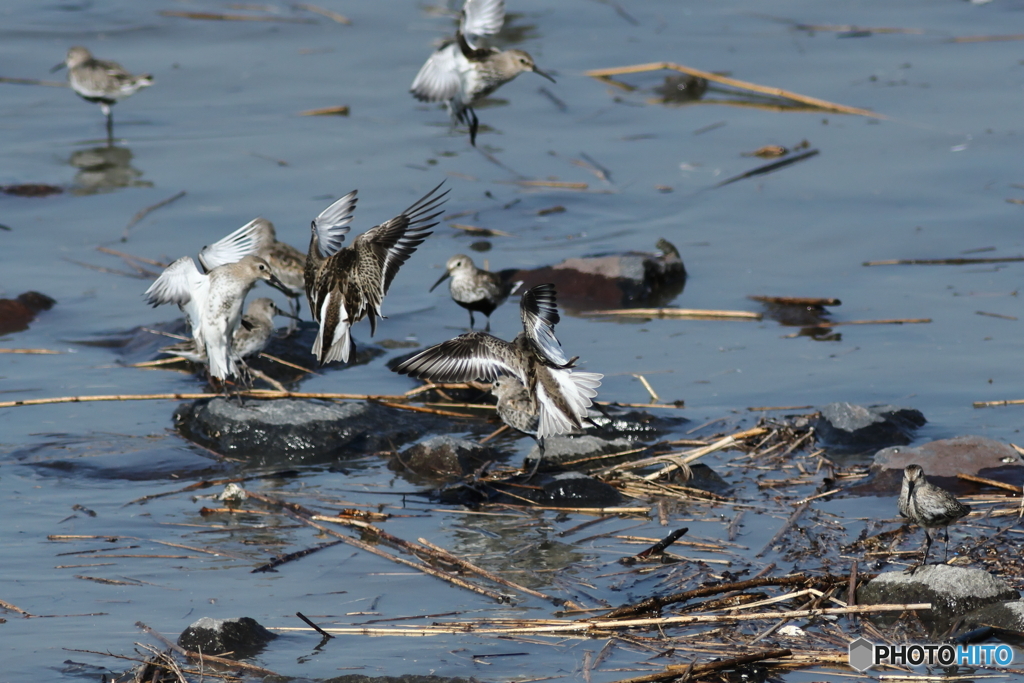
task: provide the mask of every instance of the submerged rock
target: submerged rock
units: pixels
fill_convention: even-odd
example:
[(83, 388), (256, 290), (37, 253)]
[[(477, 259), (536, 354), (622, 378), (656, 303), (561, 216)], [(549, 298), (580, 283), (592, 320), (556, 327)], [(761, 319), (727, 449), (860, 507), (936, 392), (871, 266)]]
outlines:
[(226, 655), (236, 659), (249, 658), (259, 653), (267, 643), (278, 637), (251, 618), (246, 617), (227, 619), (217, 619), (203, 617), (192, 624), (182, 632), (177, 641), (178, 645), (190, 651), (219, 656)]
[(904, 468), (910, 464), (917, 464), (922, 467), (929, 481), (958, 494), (976, 491), (978, 485), (958, 479), (957, 474), (971, 474), (1019, 486), (1024, 474), (1024, 459), (1009, 445), (979, 436), (960, 436), (953, 438), (934, 441), (915, 447), (894, 447), (883, 449), (876, 454), (871, 469), (874, 474), (872, 480), (863, 486), (870, 486), (872, 492), (898, 492), (902, 480)]
[(565, 472), (553, 476), (550, 480), (543, 483), (539, 492), (531, 492), (527, 495), (536, 503), (552, 507), (575, 507), (598, 508), (614, 506), (621, 503), (622, 497), (618, 490), (611, 485), (577, 472)]
[(972, 611), (964, 616), (959, 628), (960, 632), (971, 631), (978, 628), (985, 627), (1000, 629), (1017, 633), (1024, 633), (1024, 600), (1010, 600), (1012, 601), (996, 602)]
[(501, 276), (524, 281), (521, 292), (541, 283), (553, 283), (557, 288), (559, 305), (570, 311), (581, 311), (599, 308), (646, 305), (663, 306), (680, 294), (685, 286), (687, 274), (677, 249), (662, 238), (657, 244), (660, 254), (632, 251), (620, 254), (604, 254), (579, 258), (570, 258), (556, 265), (529, 270), (503, 271)]
[[(994, 603), (1019, 598), (1019, 593), (999, 579), (980, 569), (950, 566), (945, 564), (920, 566), (912, 575), (902, 570), (883, 573), (857, 589), (857, 603), (867, 605), (888, 604), (932, 603), (931, 612), (922, 611), (918, 614), (924, 624), (934, 633), (944, 631), (953, 620), (978, 608)], [(897, 614), (878, 617), (883, 624), (897, 619)]]
[(34, 291), (28, 291), (13, 299), (0, 299), (0, 335), (4, 335), (25, 330), (36, 316), (40, 312), (48, 310), (57, 302), (48, 296)]
[[(577, 436), (556, 436), (545, 438), (545, 448), (544, 459), (540, 466), (540, 471), (570, 467), (577, 461), (592, 457), (644, 448), (625, 438), (606, 439), (593, 435), (586, 434)], [(532, 467), (532, 463), (540, 454), (539, 447), (535, 445), (526, 458), (527, 467)], [(617, 462), (613, 459), (589, 464), (592, 465), (611, 465)], [(640, 458), (638, 453), (623, 456), (621, 460)]]
[(390, 461), (389, 468), (398, 471), (407, 470), (421, 476), (436, 480), (449, 480), (463, 477), (477, 470), (486, 462), (500, 456), (494, 450), (478, 443), (445, 435), (433, 437), (412, 446), (402, 453), (394, 456)]
[(921, 412), (915, 409), (886, 405), (866, 407), (845, 402), (827, 404), (820, 411), (820, 417), (813, 423), (820, 445), (838, 453), (860, 453), (873, 451), (890, 446), (910, 444), (914, 431), (925, 424), (926, 420)]
[(424, 432), (443, 429), (436, 417), (368, 403), (327, 403), (313, 400), (281, 399), (263, 401), (248, 399), (240, 405), (237, 399), (218, 397), (180, 405), (174, 414), (174, 425), (184, 437), (224, 455), (245, 456), (258, 463), (329, 461), (341, 456), (363, 454), (369, 451), (388, 449), (419, 437)]

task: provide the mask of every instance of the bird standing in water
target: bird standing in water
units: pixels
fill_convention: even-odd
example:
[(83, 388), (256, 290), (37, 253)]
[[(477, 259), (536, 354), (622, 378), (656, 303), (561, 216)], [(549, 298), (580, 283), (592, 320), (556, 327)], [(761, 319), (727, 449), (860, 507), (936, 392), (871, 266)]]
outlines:
[(923, 470), (919, 465), (911, 464), (905, 468), (901, 491), (898, 503), (898, 509), (901, 516), (921, 526), (924, 530), (926, 538), (923, 558), (920, 564), (912, 567), (910, 572), (926, 564), (932, 540), (930, 529), (942, 527), (945, 531), (946, 558), (948, 558), (948, 525), (969, 514), (971, 508), (961, 503), (948, 491), (930, 483), (926, 480)]
[(431, 292), (446, 279), (451, 278), (449, 289), (452, 299), (459, 305), (468, 310), (470, 318), (470, 329), (474, 327), (474, 312), (483, 313), (487, 318), (486, 332), (490, 330), (489, 315), (522, 285), (522, 281), (512, 282), (504, 280), (497, 274), (477, 268), (470, 257), (462, 254), (453, 255), (447, 262), (445, 274), (430, 288)]
[(498, 398), (497, 413), (506, 424), (537, 439), (540, 453), (528, 478), (532, 478), (544, 456), (544, 439), (549, 436), (567, 433), (581, 428), (604, 375), (574, 370), (576, 358), (567, 359), (552, 329), (560, 320), (556, 305), (555, 287), (549, 283), (530, 288), (523, 296), (520, 307), (524, 330), (510, 343), (484, 332), (470, 332), (427, 349), (400, 364), (394, 371), (417, 378), (440, 382), (493, 381), (492, 391)]
[(437, 195), (439, 184), (402, 213), (356, 237), (350, 246), (342, 247), (342, 243), (350, 228), (357, 199), (355, 190), (337, 200), (311, 222), (312, 233), (304, 271), (305, 289), (313, 317), (320, 325), (312, 351), (321, 365), (338, 360), (348, 362), (351, 346), (350, 326), (368, 316), (373, 337), (383, 300), (398, 270), (431, 232), (448, 191)]
[(445, 43), (429, 57), (413, 81), (409, 91), (419, 100), (430, 102), (445, 101), (453, 122), (461, 122), (469, 127), (471, 143), (474, 147), (479, 123), (472, 105), (525, 71), (531, 71), (553, 82), (553, 77), (536, 67), (532, 57), (524, 51), (516, 49), (501, 51), (492, 47), (482, 47), (479, 38), (499, 32), (506, 18), (504, 0), (466, 0), (461, 15), (460, 25), (454, 39)]
[(74, 92), (87, 101), (99, 104), (106, 118), (107, 139), (109, 144), (113, 144), (113, 127), (111, 107), (120, 99), (130, 96), (140, 89), (151, 85), (155, 82), (150, 74), (133, 75), (115, 62), (100, 60), (93, 57), (86, 47), (76, 46), (69, 49), (64, 61), (52, 68), (52, 73), (67, 66), (69, 83)]

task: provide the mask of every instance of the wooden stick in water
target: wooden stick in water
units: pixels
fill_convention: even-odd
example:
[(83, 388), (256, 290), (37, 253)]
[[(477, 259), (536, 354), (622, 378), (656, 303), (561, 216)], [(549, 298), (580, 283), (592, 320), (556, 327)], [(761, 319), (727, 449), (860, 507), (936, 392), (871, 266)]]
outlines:
[(637, 317), (674, 318), (714, 319), (762, 320), (762, 313), (742, 311), (706, 309), (658, 308), (630, 308), (626, 309), (593, 310), (584, 312), (585, 315), (617, 315)]
[(788, 99), (807, 104), (829, 111), (884, 119), (888, 117), (867, 110), (834, 103), (820, 99), (806, 96), (779, 88), (764, 86), (731, 78), (669, 62), (657, 62), (630, 66), (592, 70), (584, 73), (588, 76), (598, 78), (668, 69), (677, 71), (718, 83), (761, 94)]

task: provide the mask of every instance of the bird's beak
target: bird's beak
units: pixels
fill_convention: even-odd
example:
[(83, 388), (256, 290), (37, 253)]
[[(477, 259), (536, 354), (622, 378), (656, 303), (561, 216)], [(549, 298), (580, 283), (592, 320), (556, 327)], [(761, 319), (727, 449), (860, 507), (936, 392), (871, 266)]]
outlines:
[(60, 70), (66, 66), (66, 62), (61, 62), (56, 65), (50, 69), (50, 73), (54, 73)]
[(284, 284), (284, 283), (277, 278), (277, 276), (270, 272), (267, 282), (272, 286), (288, 296), (292, 296), (290, 292)]
[(450, 272), (446, 271), (441, 277), (428, 291), (432, 292), (433, 290), (450, 276)]
[(301, 320), (299, 317), (281, 309), (275, 305), (275, 315), (286, 317), (297, 321)]
[(534, 65), (533, 72), (547, 79), (553, 83), (556, 83), (555, 79), (551, 75), (540, 69), (535, 66)]

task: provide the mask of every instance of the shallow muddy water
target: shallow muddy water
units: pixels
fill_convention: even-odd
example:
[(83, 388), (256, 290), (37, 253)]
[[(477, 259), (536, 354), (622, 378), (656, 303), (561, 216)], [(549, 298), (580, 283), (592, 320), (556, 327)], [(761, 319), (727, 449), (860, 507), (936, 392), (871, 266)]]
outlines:
[[(832, 320), (930, 319), (931, 323), (840, 326), (831, 341), (816, 341), (774, 321), (626, 320), (565, 314), (557, 336), (587, 370), (605, 373), (602, 400), (648, 402), (642, 373), (664, 401), (685, 400), (688, 423), (670, 437), (724, 416), (697, 436), (756, 423), (755, 406), (819, 406), (834, 401), (911, 405), (928, 418), (916, 442), (969, 434), (1016, 442), (1024, 408), (973, 409), (971, 401), (1024, 398), (1019, 297), (1021, 263), (866, 266), (862, 262), (890, 259), (1001, 258), (1024, 255), (1021, 154), (1024, 42), (952, 42), (955, 37), (1018, 33), (1024, 4), (1010, 0), (989, 2), (629, 2), (509, 0), (504, 45), (526, 49), (557, 83), (524, 73), (477, 111), (484, 126), (475, 151), (440, 107), (418, 104), (406, 91), (421, 64), (455, 23), (421, 2), (319, 2), (351, 19), (350, 26), (276, 2), (259, 11), (213, 2), (7, 1), (0, 8), (0, 77), (44, 79), (72, 44), (154, 77), (157, 83), (114, 107), (116, 151), (104, 150), (103, 115), (66, 88), (0, 83), (0, 184), (49, 183), (67, 191), (41, 199), (0, 195), (0, 297), (37, 289), (58, 301), (26, 330), (0, 338), (0, 347), (52, 349), (60, 355), (0, 355), (0, 401), (59, 396), (202, 391), (195, 376), (125, 367), (116, 349), (80, 343), (179, 318), (174, 307), (149, 309), (140, 298), (149, 281), (116, 273), (127, 267), (97, 245), (163, 261), (191, 253), (260, 214), (277, 224), (278, 238), (304, 249), (310, 220), (333, 199), (358, 187), (357, 232), (390, 218), (443, 179), (450, 191), (445, 220), (401, 270), (387, 299), (377, 338), (432, 344), (460, 333), (466, 317), (434, 283), (449, 256), (464, 251), (495, 268), (532, 268), (587, 254), (653, 249), (660, 237), (676, 244), (690, 276), (671, 306), (762, 311), (749, 295), (837, 297)], [(175, 401), (148, 401), (0, 408), (0, 518), (4, 518), (0, 598), (36, 615), (84, 615), (26, 620), (9, 611), (0, 627), (4, 680), (71, 680), (128, 664), (63, 648), (130, 653), (138, 620), (172, 637), (200, 616), (252, 616), (268, 627), (297, 626), (296, 610), (327, 624), (450, 612), (546, 619), (554, 608), (539, 599), (504, 607), (344, 546), (324, 550), (271, 575), (248, 572), (271, 556), (319, 543), (312, 532), (276, 518), (205, 519), (188, 493), (125, 506), (137, 498), (245, 470), (216, 460), (170, 431)], [(595, 606), (643, 598), (658, 586), (593, 577), (615, 572), (624, 545), (606, 539), (579, 544), (553, 534), (587, 520), (586, 516), (478, 517), (432, 504), (373, 455), (246, 484), (303, 503), (374, 505), (407, 517), (387, 523), (388, 531), (531, 572), (525, 579)], [(603, 640), (500, 641), (483, 637), (337, 638), (318, 650), (311, 634), (287, 633), (257, 660), (282, 674), (319, 678), (348, 673), (578, 679), (585, 652), (601, 650)], [(750, 107), (751, 99), (712, 89), (703, 102), (672, 106), (650, 103), (668, 71), (620, 77), (632, 93), (584, 76), (586, 70), (665, 60), (876, 112), (880, 118)], [(720, 454), (706, 461), (736, 487), (731, 495), (769, 506), (770, 515), (746, 515), (732, 569), (775, 561), (783, 572), (794, 565), (783, 557), (752, 558), (787, 516)], [(365, 364), (308, 378), (301, 391), (398, 394), (415, 385), (384, 367), (400, 347)], [(867, 518), (896, 518), (893, 497), (818, 501), (813, 507), (855, 539)], [(733, 506), (680, 506), (671, 522), (697, 538), (723, 539)], [(805, 140), (821, 154), (775, 172), (713, 187), (768, 161), (743, 155), (768, 144), (794, 147)], [(655, 519), (604, 521), (597, 529), (659, 539), (667, 532)], [(202, 21), (160, 12), (225, 12), (304, 21)], [(798, 29), (795, 24), (916, 29), (909, 33), (848, 34)], [(482, 254), (452, 221), (503, 231)], [(511, 339), (520, 324), (513, 304), (493, 314), (493, 333)], [(591, 674), (596, 682), (623, 679), (632, 657), (611, 658)], [(77, 560), (63, 553), (97, 549), (168, 557)], [(521, 187), (518, 179), (587, 183), (586, 191)], [(185, 196), (150, 213), (122, 236), (134, 214), (184, 190)], [(57, 533), (123, 537), (119, 542), (47, 540)], [(300, 111), (349, 105), (349, 116), (300, 116)], [(225, 552), (219, 556), (156, 544), (154, 539)], [(578, 161), (590, 158), (608, 172), (604, 181)], [(370, 344), (368, 324), (355, 327), (356, 343)], [(475, 653), (530, 654), (473, 661)], [(521, 457), (531, 441), (506, 441)]]

